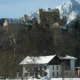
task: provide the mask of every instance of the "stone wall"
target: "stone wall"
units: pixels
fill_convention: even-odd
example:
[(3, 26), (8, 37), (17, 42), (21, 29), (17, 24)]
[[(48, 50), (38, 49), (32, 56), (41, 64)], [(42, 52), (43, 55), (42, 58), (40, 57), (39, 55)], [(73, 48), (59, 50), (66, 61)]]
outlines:
[(39, 24), (45, 25), (46, 24), (52, 25), (53, 24), (56, 22), (58, 22), (60, 18), (59, 15), (59, 10), (58, 9), (52, 10), (49, 9), (48, 11), (42, 10), (44, 9), (39, 9)]

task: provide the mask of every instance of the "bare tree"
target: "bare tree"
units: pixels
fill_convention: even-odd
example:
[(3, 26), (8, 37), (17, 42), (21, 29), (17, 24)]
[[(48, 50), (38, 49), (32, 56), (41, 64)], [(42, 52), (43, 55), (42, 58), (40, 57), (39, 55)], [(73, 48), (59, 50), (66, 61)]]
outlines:
[(63, 61), (61, 64), (62, 70), (61, 68), (62, 78), (64, 80), (65, 76), (65, 63)]

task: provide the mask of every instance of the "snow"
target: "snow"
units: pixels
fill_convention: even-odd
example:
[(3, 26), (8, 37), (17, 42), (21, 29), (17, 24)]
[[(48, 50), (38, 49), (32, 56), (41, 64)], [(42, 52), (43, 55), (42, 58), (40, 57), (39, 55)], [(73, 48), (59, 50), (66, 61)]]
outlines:
[(75, 59), (76, 61), (77, 58), (67, 55), (66, 56), (61, 58), (62, 59)]
[(67, 25), (62, 25), (64, 26), (60, 26), (60, 28), (67, 30), (67, 28), (68, 30)]
[[(80, 78), (64, 78), (64, 80), (75, 80), (80, 80)], [(62, 78), (51, 78), (51, 80), (63, 80)]]
[(30, 23), (26, 23), (26, 25), (31, 25), (32, 27), (32, 24)]
[(19, 23), (23, 24), (23, 22), (18, 19), (7, 18), (3, 18), (9, 23), (16, 23), (14, 24)]
[(67, 2), (62, 4), (62, 5), (55, 7), (58, 8), (60, 11), (60, 17), (65, 16), (67, 17), (68, 22), (69, 22), (79, 17), (80, 17), (80, 7), (79, 9), (80, 5), (77, 1), (73, 0), (71, 0)]
[[(31, 64), (46, 64), (50, 62), (56, 55), (55, 53), (55, 55), (45, 56), (35, 57), (31, 57), (27, 56), (20, 64), (20, 65)], [(77, 59), (74, 57), (66, 55), (65, 57), (58, 57), (61, 59)]]
[(77, 13), (74, 11), (73, 10), (69, 16), (68, 20), (69, 22), (77, 18), (76, 15), (77, 17)]
[(27, 56), (20, 64), (22, 65), (23, 64), (35, 64), (33, 63), (38, 64), (45, 64), (49, 62), (49, 61), (55, 57), (55, 55), (50, 55), (52, 56), (45, 56), (35, 57), (31, 57)]
[[(36, 17), (38, 22), (39, 20), (39, 11), (34, 12), (36, 13), (31, 13), (28, 17), (29, 20), (32, 20), (33, 17)], [(46, 8), (48, 9), (43, 9), (43, 11), (48, 11), (52, 12), (53, 10), (54, 9)]]
[(37, 12), (30, 14), (28, 17), (29, 20), (32, 20), (33, 16), (34, 17), (38, 18), (36, 19), (39, 20), (39, 12), (37, 10)]
[[(32, 79), (22, 79), (25, 80), (63, 80), (62, 78), (50, 78), (52, 79), (46, 78), (39, 79), (33, 78), (35, 79), (30, 78)], [(75, 80), (80, 80), (80, 78), (64, 78), (64, 80)], [(20, 79), (5, 79), (7, 80), (22, 80)], [(0, 80), (4, 80), (4, 79), (0, 79)]]
[(68, 21), (67, 23), (68, 27), (73, 27), (74, 28), (76, 23), (76, 19), (74, 20)]
[(52, 80), (46, 76), (41, 79), (42, 80)]
[[(79, 3), (75, 0), (69, 0), (68, 2), (64, 3), (63, 4), (56, 7), (57, 8), (60, 10), (60, 17), (66, 16), (67, 18), (67, 22), (68, 20), (67, 24), (68, 23), (73, 20), (77, 18), (80, 18), (80, 3)], [(39, 19), (39, 12), (37, 11), (34, 13), (29, 15), (28, 17), (31, 21), (32, 19), (32, 17), (36, 17), (38, 21)], [(49, 8), (47, 9), (42, 9), (45, 11), (49, 11)], [(50, 9), (51, 12), (53, 10), (51, 9)]]

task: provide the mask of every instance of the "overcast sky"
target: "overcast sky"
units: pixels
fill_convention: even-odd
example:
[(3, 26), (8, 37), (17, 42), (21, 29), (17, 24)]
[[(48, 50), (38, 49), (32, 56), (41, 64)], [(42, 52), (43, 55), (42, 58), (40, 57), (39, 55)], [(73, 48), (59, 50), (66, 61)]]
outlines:
[[(43, 9), (49, 8), (49, 7), (54, 9), (56, 6), (60, 5), (64, 2), (70, 1), (68, 0), (0, 0), (0, 18), (6, 18), (4, 17), (9, 18), (7, 17), (12, 18), (18, 18), (24, 15), (24, 14), (28, 14), (32, 12), (32, 13), (35, 12), (40, 8), (45, 8)], [(75, 0), (78, 1), (80, 4), (80, 0)]]

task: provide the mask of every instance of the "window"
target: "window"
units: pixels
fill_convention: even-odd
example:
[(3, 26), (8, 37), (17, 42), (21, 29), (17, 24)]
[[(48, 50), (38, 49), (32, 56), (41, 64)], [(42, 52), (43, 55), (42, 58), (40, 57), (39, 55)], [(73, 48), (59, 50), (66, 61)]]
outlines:
[(48, 69), (47, 68), (47, 66), (44, 66), (44, 70)]
[(42, 70), (42, 67), (40, 65), (40, 70)]
[(28, 75), (28, 73), (25, 73), (25, 77), (29, 76)]
[(66, 72), (66, 75), (68, 75), (68, 72)]
[(57, 71), (57, 75), (58, 77), (58, 73)]
[(40, 72), (40, 76), (42, 76), (42, 72)]
[(38, 70), (38, 67), (35, 67), (35, 70)]
[(26, 66), (26, 70), (29, 70), (27, 68)]
[(67, 66), (66, 64), (65, 68), (66, 70), (70, 70), (70, 66)]
[(56, 67), (58, 71), (58, 66), (56, 66)]
[(54, 73), (53, 71), (53, 75), (54, 77)]
[(58, 60), (55, 61), (58, 63)]
[(54, 67), (53, 65), (53, 69), (54, 71)]
[(28, 72), (29, 68), (28, 67), (25, 68)]
[(29, 68), (27, 67), (25, 67), (25, 70), (29, 71)]
[(33, 76), (34, 74), (34, 72), (30, 72), (30, 76)]

